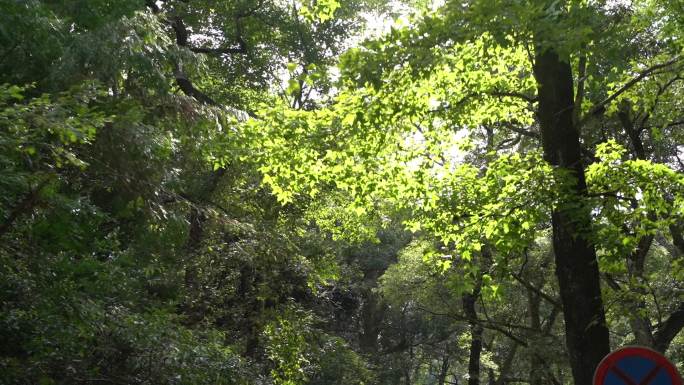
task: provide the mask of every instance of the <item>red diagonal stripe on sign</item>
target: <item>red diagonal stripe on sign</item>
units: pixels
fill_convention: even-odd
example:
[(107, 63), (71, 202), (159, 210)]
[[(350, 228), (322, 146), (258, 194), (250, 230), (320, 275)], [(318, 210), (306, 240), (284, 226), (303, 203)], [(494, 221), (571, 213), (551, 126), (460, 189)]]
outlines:
[(618, 377), (628, 385), (649, 385), (650, 383), (655, 377), (661, 368), (660, 366), (656, 365), (644, 378), (641, 382), (637, 384), (634, 380), (625, 373), (617, 366), (613, 366), (610, 370), (614, 372)]
[(656, 375), (659, 371), (661, 369), (660, 366), (656, 365), (657, 366), (653, 369), (651, 371), (640, 383), (639, 385), (648, 385), (654, 379)]
[(635, 382), (626, 374), (616, 366), (614, 366), (609, 370), (612, 370), (620, 379), (624, 381), (626, 385), (640, 385)]

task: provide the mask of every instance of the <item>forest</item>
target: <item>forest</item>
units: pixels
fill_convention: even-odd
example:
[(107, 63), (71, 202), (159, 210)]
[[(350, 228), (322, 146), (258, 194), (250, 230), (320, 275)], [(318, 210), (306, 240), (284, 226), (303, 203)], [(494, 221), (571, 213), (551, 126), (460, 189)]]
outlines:
[(614, 349), (638, 344), (663, 354), (684, 372), (684, 0), (0, 0), (0, 385), (516, 385), (590, 385), (599, 362)]

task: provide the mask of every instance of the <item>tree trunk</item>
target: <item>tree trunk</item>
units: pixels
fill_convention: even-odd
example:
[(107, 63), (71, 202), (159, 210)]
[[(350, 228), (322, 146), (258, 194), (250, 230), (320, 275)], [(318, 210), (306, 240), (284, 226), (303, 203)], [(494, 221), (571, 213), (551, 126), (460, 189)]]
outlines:
[(362, 294), (365, 298), (360, 310), (360, 321), (361, 327), (358, 336), (359, 342), (359, 346), (362, 352), (369, 354), (378, 354), (378, 338), (382, 328), (385, 315), (386, 307), (382, 300), (378, 294), (369, 289), (364, 291)]
[(545, 369), (544, 367), (544, 363), (541, 359), (539, 351), (534, 352), (538, 347), (538, 343), (541, 339), (540, 336), (542, 332), (541, 328), (540, 311), (540, 305), (541, 299), (536, 293), (528, 289), (528, 314), (530, 322), (530, 328), (538, 334), (534, 336), (534, 341), (529, 348), (534, 351), (533, 352), (530, 357), (529, 385), (543, 385), (543, 379), (542, 375)]
[(520, 345), (518, 343), (514, 342), (504, 361), (504, 362), (500, 370), (499, 376), (495, 381), (494, 385), (504, 385), (506, 381), (505, 381), (511, 371), (513, 364), (513, 362), (516, 356), (517, 351)]
[(481, 278), (472, 293), (463, 294), (462, 301), (465, 314), (469, 319), (471, 336), (471, 341), (469, 354), (468, 371), (468, 385), (480, 385), (480, 359), (482, 348), (482, 339), (483, 329), (477, 320), (477, 316), (475, 304), (480, 291), (481, 283)]
[(450, 355), (448, 351), (447, 351), (442, 358), (442, 363), (437, 378), (438, 385), (445, 385), (447, 376), (448, 376), (448, 372), (450, 365)]
[(590, 212), (581, 206), (581, 201), (586, 192), (586, 181), (581, 156), (579, 135), (573, 124), (573, 79), (569, 62), (563, 61), (555, 51), (548, 49), (538, 49), (535, 57), (534, 72), (538, 87), (539, 109), (538, 113), (545, 159), (562, 171), (568, 172), (574, 179), (552, 214), (553, 240), (557, 276), (564, 311), (566, 342), (575, 385), (591, 385), (594, 371), (600, 361), (609, 351), (609, 336), (605, 321), (605, 314), (601, 296), (599, 274), (594, 246), (588, 238)]
[[(469, 353), (468, 370), (468, 385), (480, 385), (480, 379), (481, 375), (480, 364), (481, 355), (483, 347), (483, 327), (478, 318), (476, 303), (480, 295), (483, 284), (483, 274), (489, 270), (492, 262), (492, 256), (490, 247), (486, 246), (482, 249), (482, 253), (479, 260), (480, 270), (475, 278), (474, 286), (472, 292), (462, 294), (462, 304), (464, 313), (468, 320), (471, 334), (471, 341)], [(493, 130), (487, 130), (487, 136), (488, 146), (493, 146)]]
[(411, 385), (412, 383), (412, 375), (411, 371), (413, 364), (414, 358), (413, 347), (410, 343), (409, 348), (409, 360), (407, 364), (404, 368), (404, 377), (405, 385)]
[(186, 296), (184, 304), (182, 304), (182, 310), (188, 316), (186, 321), (190, 324), (192, 324), (200, 321), (204, 315), (206, 308), (202, 300), (202, 292), (201, 285), (199, 281), (199, 267), (197, 263), (197, 259), (198, 253), (200, 253), (206, 230), (206, 225), (209, 218), (202, 206), (216, 190), (221, 177), (226, 173), (225, 167), (211, 172), (206, 182), (196, 194), (197, 198), (191, 198), (187, 222), (189, 223), (188, 238), (185, 245), (185, 263), (184, 284), (186, 292)]
[(655, 348), (655, 341), (651, 322), (648, 316), (642, 314), (648, 314), (646, 301), (645, 299), (648, 294), (646, 287), (647, 280), (644, 276), (644, 266), (646, 255), (651, 246), (654, 236), (648, 235), (641, 238), (636, 251), (628, 256), (627, 265), (630, 282), (637, 282), (633, 287), (630, 283), (630, 290), (637, 295), (637, 300), (627, 304), (631, 311), (630, 318), (630, 324), (637, 344), (653, 348)]

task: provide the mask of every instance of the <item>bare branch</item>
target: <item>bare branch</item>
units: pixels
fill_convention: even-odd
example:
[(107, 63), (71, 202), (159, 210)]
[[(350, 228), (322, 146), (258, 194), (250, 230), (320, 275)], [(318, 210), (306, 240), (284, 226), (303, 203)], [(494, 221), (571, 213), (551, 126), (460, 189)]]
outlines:
[(488, 95), (498, 97), (510, 97), (522, 99), (530, 103), (533, 103), (537, 101), (537, 97), (535, 96), (529, 96), (525, 94), (517, 92), (503, 91), (490, 91), (488, 92), (484, 92)]
[(538, 295), (544, 299), (557, 309), (562, 309), (562, 305), (558, 301), (530, 283), (526, 281), (519, 275), (515, 273), (511, 273), (514, 279), (524, 286), (524, 287)]
[(513, 124), (508, 124), (504, 126), (504, 127), (516, 133), (535, 139), (539, 140), (540, 139), (540, 135), (538, 133), (516, 126)]

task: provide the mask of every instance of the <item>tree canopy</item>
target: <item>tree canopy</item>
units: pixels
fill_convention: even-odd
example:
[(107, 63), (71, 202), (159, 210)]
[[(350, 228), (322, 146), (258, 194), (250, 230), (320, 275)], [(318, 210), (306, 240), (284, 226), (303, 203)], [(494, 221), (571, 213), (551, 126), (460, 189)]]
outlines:
[(658, 350), (684, 370), (684, 129), (684, 2), (653, 0), (484, 0), (450, 1), (310, 0), (0, 1), (0, 384), (342, 384), (413, 385), (544, 383), (588, 385), (600, 360), (615, 347), (638, 344)]

